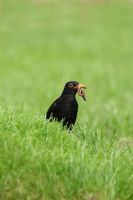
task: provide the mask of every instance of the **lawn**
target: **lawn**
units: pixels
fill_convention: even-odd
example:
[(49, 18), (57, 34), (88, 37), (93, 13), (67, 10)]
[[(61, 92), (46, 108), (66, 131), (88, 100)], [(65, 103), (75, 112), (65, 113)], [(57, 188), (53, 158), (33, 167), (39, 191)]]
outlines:
[[(11, 1), (9, 0), (0, 1), (0, 200), (133, 200), (133, 108), (133, 36), (133, 1), (119, 0), (114, 1), (104, 0), (85, 1), (73, 0), (64, 1), (58, 0), (17, 0)], [(55, 98), (60, 95), (65, 83), (70, 80), (77, 80), (87, 86), (86, 94), (87, 98), (86, 102), (77, 96), (79, 106), (79, 110), (77, 122), (71, 134), (66, 130), (63, 130), (61, 124), (57, 123), (50, 123), (44, 120), (45, 114), (49, 106)]]

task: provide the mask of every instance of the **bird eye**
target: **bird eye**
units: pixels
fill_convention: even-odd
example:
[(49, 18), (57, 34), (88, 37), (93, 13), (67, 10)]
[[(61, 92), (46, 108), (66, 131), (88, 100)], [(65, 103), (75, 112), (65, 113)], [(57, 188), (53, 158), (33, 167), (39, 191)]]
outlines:
[(71, 82), (69, 85), (69, 88), (72, 88), (73, 86), (73, 84)]

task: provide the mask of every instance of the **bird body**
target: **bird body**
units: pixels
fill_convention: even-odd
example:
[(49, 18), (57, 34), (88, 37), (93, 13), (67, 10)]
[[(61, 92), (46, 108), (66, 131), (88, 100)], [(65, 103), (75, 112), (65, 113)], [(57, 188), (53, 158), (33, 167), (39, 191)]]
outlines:
[[(63, 121), (63, 126), (67, 127), (70, 131), (71, 130), (76, 121), (78, 109), (78, 104), (75, 96), (78, 91), (78, 90), (80, 90), (80, 94), (78, 94), (84, 98), (84, 92), (82, 95), (81, 88), (81, 87), (78, 86), (82, 84), (77, 83), (79, 82), (73, 81), (67, 82), (62, 93), (60, 97), (55, 100), (49, 108), (46, 115), (46, 119), (48, 119), (51, 121), (55, 120), (61, 122), (59, 121)], [(86, 87), (82, 85), (82, 87), (83, 87), (85, 88)], [(79, 87), (79, 89), (78, 88)]]

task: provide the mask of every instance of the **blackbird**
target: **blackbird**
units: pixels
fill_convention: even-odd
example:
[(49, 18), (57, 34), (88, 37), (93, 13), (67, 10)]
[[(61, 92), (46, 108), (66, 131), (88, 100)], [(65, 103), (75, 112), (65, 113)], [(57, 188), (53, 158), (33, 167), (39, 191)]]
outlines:
[(86, 100), (84, 89), (86, 89), (86, 87), (82, 84), (76, 81), (70, 81), (66, 83), (63, 91), (60, 97), (55, 100), (49, 108), (46, 115), (46, 119), (50, 120), (48, 121), (53, 121), (53, 120), (61, 122), (60, 121), (64, 122), (63, 123), (63, 128), (64, 126), (70, 130), (71, 130), (76, 121), (78, 109), (78, 104), (75, 96), (77, 92), (78, 94), (78, 95), (82, 97), (85, 102)]

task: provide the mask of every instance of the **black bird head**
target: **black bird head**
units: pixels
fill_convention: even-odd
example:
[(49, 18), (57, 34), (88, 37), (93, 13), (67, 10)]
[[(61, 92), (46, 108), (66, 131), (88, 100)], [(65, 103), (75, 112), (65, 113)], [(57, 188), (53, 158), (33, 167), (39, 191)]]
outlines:
[(70, 95), (68, 94), (73, 95), (71, 94), (76, 95), (77, 92), (78, 94), (78, 95), (82, 97), (85, 102), (86, 100), (85, 93), (83, 89), (87, 89), (86, 88), (83, 84), (78, 83), (80, 82), (74, 81), (70, 81), (66, 83), (63, 91), (61, 96), (66, 95)]

